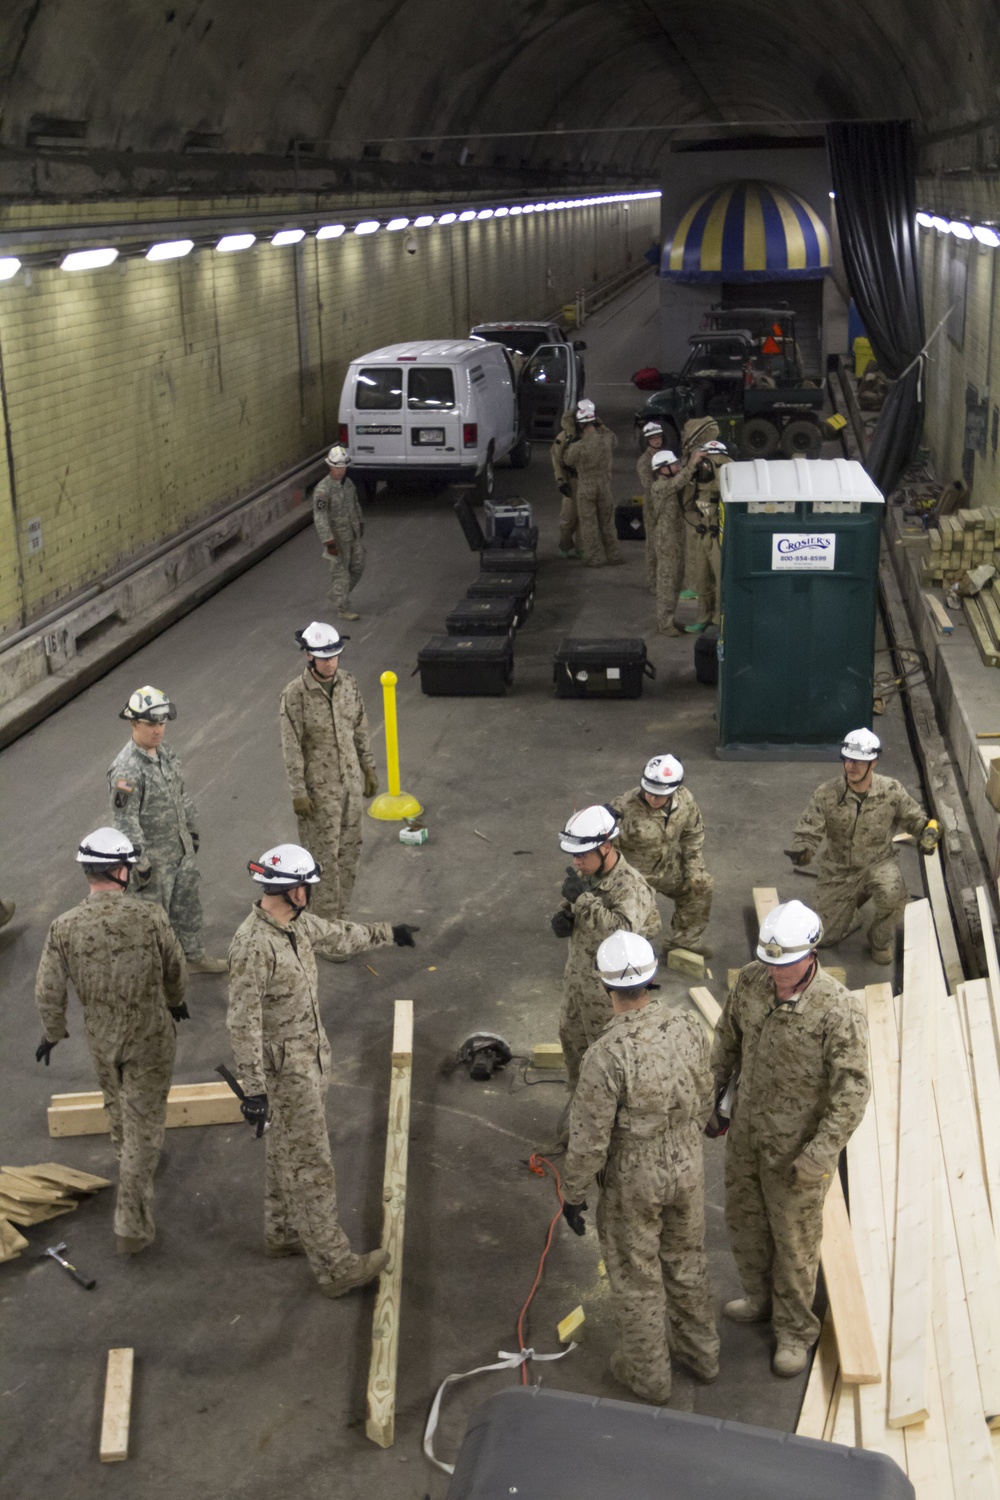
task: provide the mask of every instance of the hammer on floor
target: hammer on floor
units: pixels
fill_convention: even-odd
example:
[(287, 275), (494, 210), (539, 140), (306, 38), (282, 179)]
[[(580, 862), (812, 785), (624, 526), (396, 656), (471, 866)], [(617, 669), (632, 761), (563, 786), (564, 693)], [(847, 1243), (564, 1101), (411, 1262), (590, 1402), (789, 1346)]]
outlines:
[(63, 1257), (62, 1252), (67, 1248), (66, 1241), (55, 1246), (46, 1248), (40, 1258), (51, 1258), (63, 1267), (77, 1283), (87, 1290), (93, 1289), (96, 1284), (96, 1280), (92, 1278), (87, 1278), (80, 1272), (67, 1260)]

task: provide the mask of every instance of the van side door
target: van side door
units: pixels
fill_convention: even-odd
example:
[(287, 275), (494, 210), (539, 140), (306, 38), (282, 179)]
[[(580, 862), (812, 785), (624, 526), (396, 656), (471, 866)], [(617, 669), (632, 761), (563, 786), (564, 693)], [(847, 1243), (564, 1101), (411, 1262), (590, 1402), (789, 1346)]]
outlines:
[(576, 403), (576, 374), (572, 348), (568, 343), (541, 345), (527, 362), (522, 372), (520, 384), (520, 398), (522, 425), (529, 438), (555, 440), (563, 412)]

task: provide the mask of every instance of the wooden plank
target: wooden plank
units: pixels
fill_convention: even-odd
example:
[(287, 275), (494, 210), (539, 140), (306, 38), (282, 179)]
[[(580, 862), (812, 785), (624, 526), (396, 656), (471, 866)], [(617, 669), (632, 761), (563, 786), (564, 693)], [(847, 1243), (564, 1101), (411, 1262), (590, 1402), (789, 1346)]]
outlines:
[[(382, 1244), (389, 1254), (388, 1264), (380, 1276), (373, 1318), (372, 1349), (368, 1380), (366, 1435), (382, 1448), (393, 1445), (401, 1299), (412, 1066), (413, 1001), (397, 1001), (395, 1007), (392, 1078), (390, 1089), (387, 1142), (383, 1186), (384, 1207)], [(400, 1050), (408, 1037), (410, 1051)]]
[(822, 1437), (824, 1441), (833, 1441), (833, 1435), (839, 1414), (841, 1398), (844, 1388), (838, 1371), (836, 1377), (832, 1399)]
[(928, 1173), (930, 1157), (930, 1064), (933, 1015), (931, 1009), (931, 957), (932, 929), (930, 904), (925, 900), (908, 903), (904, 913), (904, 984), (900, 1054), (899, 1118), (907, 1124), (899, 1135), (896, 1190), (895, 1244), (889, 1374), (889, 1426), (901, 1427), (926, 1420), (929, 1414), (927, 1382), (931, 1245)]
[(752, 887), (753, 900), (758, 928), (768, 913), (779, 904), (779, 900), (776, 888), (760, 887)]
[(99, 1454), (102, 1464), (127, 1460), (134, 1365), (134, 1350), (130, 1348), (109, 1349)]
[(826, 1429), (837, 1379), (837, 1348), (831, 1315), (828, 1311), (822, 1325), (795, 1430), (796, 1435), (822, 1440)]
[[(217, 1124), (236, 1124), (242, 1121), (239, 1101), (225, 1083), (220, 1081), (193, 1085), (174, 1085), (168, 1096), (166, 1126), (171, 1128)], [(78, 1094), (53, 1095), (47, 1113), (49, 1133), (53, 1138), (104, 1133), (109, 1133), (110, 1127), (101, 1091), (92, 1091)]]
[(536, 1044), (533, 1050), (532, 1065), (537, 1069), (559, 1069), (566, 1066), (561, 1044), (557, 1042)]
[(722, 1008), (708, 989), (704, 987), (691, 987), (689, 991), (689, 995), (699, 1011), (709, 1031), (713, 1032), (722, 1014)]
[(923, 598), (936, 626), (942, 634), (952, 634), (954, 629), (953, 621), (941, 601), (934, 594), (924, 591)]
[(673, 948), (668, 952), (666, 962), (667, 968), (694, 978), (704, 978), (706, 973), (706, 962), (703, 956), (682, 948)]
[(835, 1443), (850, 1447), (860, 1446), (860, 1436), (858, 1428), (858, 1387), (842, 1382), (839, 1399), (830, 1440)]
[(977, 601), (973, 596), (962, 599), (963, 609), (978, 650), (985, 665), (992, 667), (1000, 666), (1000, 658), (997, 654), (989, 628)]
[(987, 965), (996, 1046), (1000, 1049), (1000, 968), (990, 906), (985, 889), (979, 885), (976, 889), (977, 904)]
[(958, 984), (964, 981), (965, 976), (959, 952), (945, 885), (940, 849), (935, 847), (931, 855), (924, 857), (922, 861), (926, 886), (931, 905), (937, 940), (949, 992), (954, 992)]
[(38, 1179), (47, 1184), (51, 1183), (77, 1192), (92, 1193), (112, 1185), (112, 1180), (57, 1163), (41, 1163), (19, 1168), (13, 1167), (0, 1167), (0, 1171), (9, 1171), (18, 1172), (24, 1176)]
[(29, 1241), (19, 1233), (10, 1220), (4, 1216), (0, 1216), (0, 1263), (17, 1258), (22, 1250), (28, 1247)]
[(39, 1223), (46, 1222), (61, 1215), (75, 1211), (78, 1206), (76, 1202), (62, 1202), (56, 1205), (26, 1204), (0, 1193), (0, 1213), (21, 1227), (30, 1227)]
[(837, 1340), (840, 1370), (844, 1385), (878, 1384), (882, 1378), (882, 1366), (879, 1360), (839, 1174), (835, 1171), (824, 1203), (821, 1259)]
[(935, 1346), (932, 1338), (929, 1349), (928, 1376), (931, 1412), (926, 1423), (912, 1425), (902, 1430), (906, 1452), (906, 1471), (914, 1488), (916, 1500), (963, 1500), (956, 1493), (952, 1476), (948, 1439)]
[(995, 1232), (1000, 1234), (1000, 1078), (993, 1026), (989, 986), (987, 980), (973, 980), (959, 987), (959, 1000), (964, 1007), (971, 1052), (973, 1084), (984, 1174)]
[(26, 1204), (50, 1204), (59, 1203), (66, 1196), (64, 1190), (56, 1186), (48, 1186), (10, 1171), (4, 1170), (0, 1172), (0, 1193)]

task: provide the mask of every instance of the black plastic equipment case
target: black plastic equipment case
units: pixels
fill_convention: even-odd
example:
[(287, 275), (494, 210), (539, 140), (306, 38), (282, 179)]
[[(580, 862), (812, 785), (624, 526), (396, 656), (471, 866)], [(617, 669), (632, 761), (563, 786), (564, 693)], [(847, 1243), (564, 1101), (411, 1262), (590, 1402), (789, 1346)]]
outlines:
[(512, 597), (516, 603), (516, 626), (521, 627), (533, 607), (535, 588), (535, 576), (531, 573), (496, 573), (483, 571), (468, 588), (467, 595), (469, 599)]
[(447, 1492), (446, 1500), (491, 1500), (516, 1494), (520, 1500), (727, 1500), (893, 1500), (914, 1500), (914, 1487), (896, 1464), (883, 1454), (664, 1408), (529, 1386), (504, 1390), (482, 1403), (472, 1414)]
[(484, 552), (500, 550), (533, 553), (538, 541), (538, 527), (522, 528), (514, 537), (488, 540), (468, 497), (464, 495), (454, 502), (453, 509), (461, 526), (470, 550)]
[(645, 540), (646, 534), (644, 522), (644, 506), (635, 504), (618, 504), (615, 508), (615, 520), (616, 532), (618, 539), (623, 541), (634, 540)]
[(719, 633), (717, 627), (710, 626), (695, 639), (694, 660), (696, 680), (703, 685), (717, 686), (719, 677), (718, 644)]
[(532, 549), (502, 547), (504, 548), (489, 548), (481, 552), (479, 556), (480, 566), (483, 573), (534, 573), (537, 568), (536, 552)]
[(509, 636), (465, 637), (439, 636), (431, 638), (417, 655), (422, 691), (428, 695), (453, 696), (503, 696), (511, 684), (513, 673), (513, 653)]
[(448, 635), (465, 637), (474, 636), (510, 636), (516, 627), (518, 611), (517, 599), (509, 595), (493, 598), (467, 598), (460, 600), (446, 618), (445, 627)]
[(636, 698), (641, 696), (644, 676), (655, 677), (655, 669), (647, 659), (645, 642), (637, 638), (563, 638), (554, 657), (553, 678), (558, 698)]

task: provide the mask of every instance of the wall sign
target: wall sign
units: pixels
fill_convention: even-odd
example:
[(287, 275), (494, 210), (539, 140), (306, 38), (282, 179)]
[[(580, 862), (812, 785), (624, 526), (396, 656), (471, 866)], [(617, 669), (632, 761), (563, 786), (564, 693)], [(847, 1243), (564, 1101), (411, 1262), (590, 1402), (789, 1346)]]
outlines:
[(801, 532), (789, 534), (772, 533), (772, 571), (790, 572), (807, 571), (833, 571), (835, 565), (836, 533), (814, 533)]

